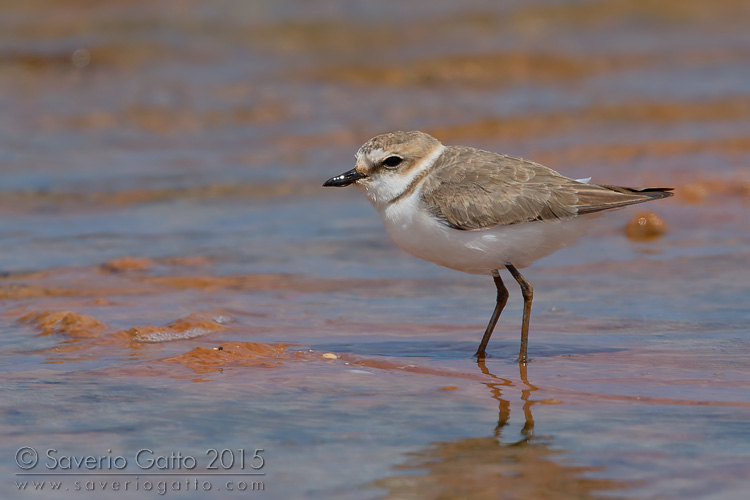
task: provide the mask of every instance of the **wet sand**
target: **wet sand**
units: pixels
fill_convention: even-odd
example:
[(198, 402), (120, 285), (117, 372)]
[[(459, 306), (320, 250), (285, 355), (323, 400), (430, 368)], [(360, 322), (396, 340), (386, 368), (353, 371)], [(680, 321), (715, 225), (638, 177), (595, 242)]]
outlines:
[[(259, 495), (269, 498), (598, 498), (741, 499), (750, 485), (750, 167), (750, 10), (740, 0), (662, 2), (618, 1), (585, 3), (383, 2), (67, 2), (0, 2), (0, 329), (2, 498), (152, 497), (164, 481), (165, 496), (204, 498), (207, 483), (215, 499)], [(523, 273), (536, 286), (527, 367), (516, 365), (522, 299), (515, 288), (488, 349), (490, 357), (479, 365), (472, 357), (494, 304), (494, 288), (489, 278), (464, 275), (409, 257), (390, 242), (374, 210), (356, 191), (323, 189), (322, 181), (351, 167), (358, 145), (377, 133), (399, 129), (423, 129), (449, 144), (463, 144), (528, 157), (570, 176), (608, 184), (675, 186), (676, 197), (607, 214), (578, 244), (545, 258)], [(124, 470), (50, 465), (52, 456), (124, 457)], [(135, 457), (143, 449), (196, 458), (196, 467), (147, 467)], [(211, 470), (210, 459), (224, 450), (225, 466)], [(33, 483), (61, 480), (59, 491)], [(127, 481), (130, 490), (114, 490), (112, 481)], [(38, 464), (28, 467), (30, 448), (38, 454)]]

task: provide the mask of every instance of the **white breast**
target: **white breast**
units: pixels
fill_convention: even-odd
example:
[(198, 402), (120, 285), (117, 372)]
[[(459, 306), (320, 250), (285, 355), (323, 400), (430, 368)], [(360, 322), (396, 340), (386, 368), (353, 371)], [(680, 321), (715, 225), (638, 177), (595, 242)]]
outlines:
[(379, 210), (383, 222), (389, 235), (401, 248), (415, 256), (452, 269), (475, 274), (488, 274), (493, 270), (503, 268), (507, 263), (518, 267), (526, 267), (536, 260), (572, 243), (587, 230), (593, 217), (586, 215), (564, 220), (539, 221), (467, 231), (454, 229), (435, 219), (423, 205), (418, 189), (409, 196)]

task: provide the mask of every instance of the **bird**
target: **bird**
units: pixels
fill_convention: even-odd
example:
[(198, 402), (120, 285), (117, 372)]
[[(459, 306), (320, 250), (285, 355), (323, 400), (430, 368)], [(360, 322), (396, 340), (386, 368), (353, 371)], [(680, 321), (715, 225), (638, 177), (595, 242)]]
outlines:
[(506, 269), (519, 285), (524, 301), (518, 362), (525, 365), (528, 361), (528, 338), (534, 287), (518, 270), (555, 251), (571, 244), (586, 232), (593, 219), (605, 211), (672, 196), (672, 188), (652, 187), (642, 188), (591, 184), (589, 179), (572, 179), (538, 163), (517, 157), (464, 146), (446, 146), (433, 136), (420, 131), (396, 131), (375, 136), (358, 149), (354, 168), (325, 181), (324, 187), (342, 187), (353, 185), (361, 191), (379, 213), (386, 230), (395, 243), (408, 253), (441, 266), (467, 273), (492, 276), (497, 291), (496, 304), (475, 356), (479, 360), (485, 360), (488, 343), (509, 297), (509, 293), (500, 275), (500, 270)]

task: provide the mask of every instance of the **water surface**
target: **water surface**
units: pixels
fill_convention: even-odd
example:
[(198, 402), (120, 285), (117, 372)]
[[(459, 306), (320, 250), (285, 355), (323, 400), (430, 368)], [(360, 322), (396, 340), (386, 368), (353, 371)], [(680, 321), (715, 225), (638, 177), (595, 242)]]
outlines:
[[(746, 1), (470, 2), (295, 2), (77, 2), (56, 6), (43, 2), (0, 2), (0, 299), (0, 419), (3, 498), (153, 498), (154, 492), (184, 498), (259, 496), (271, 498), (745, 498), (750, 443), (750, 64)], [(464, 275), (410, 257), (391, 244), (373, 208), (354, 190), (322, 189), (323, 180), (351, 168), (358, 145), (377, 133), (399, 129), (424, 129), (448, 144), (466, 144), (534, 159), (574, 178), (593, 176), (593, 183), (675, 186), (675, 198), (611, 213), (578, 243), (523, 271), (536, 288), (527, 368), (516, 365), (522, 300), (515, 287), (482, 365), (471, 358), (494, 304), (491, 279)], [(643, 215), (664, 222), (663, 235), (641, 240), (625, 228)], [(99, 460), (95, 467), (63, 467), (58, 458)], [(128, 462), (121, 471), (105, 467), (114, 456)], [(165, 467), (148, 467), (147, 457), (163, 457)]]

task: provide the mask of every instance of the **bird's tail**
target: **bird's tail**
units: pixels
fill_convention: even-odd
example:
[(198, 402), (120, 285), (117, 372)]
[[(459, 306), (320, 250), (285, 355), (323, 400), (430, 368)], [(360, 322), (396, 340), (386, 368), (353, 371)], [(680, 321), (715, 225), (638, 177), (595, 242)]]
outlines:
[(576, 192), (578, 197), (577, 212), (579, 215), (613, 209), (633, 204), (641, 203), (672, 196), (672, 188), (635, 188), (619, 186), (606, 185), (578, 184)]
[(620, 186), (602, 185), (600, 186), (619, 193), (628, 194), (644, 195), (649, 197), (651, 199), (657, 199), (666, 198), (674, 195), (673, 190), (675, 188), (667, 187), (669, 188), (659, 187), (637, 188), (626, 187)]

